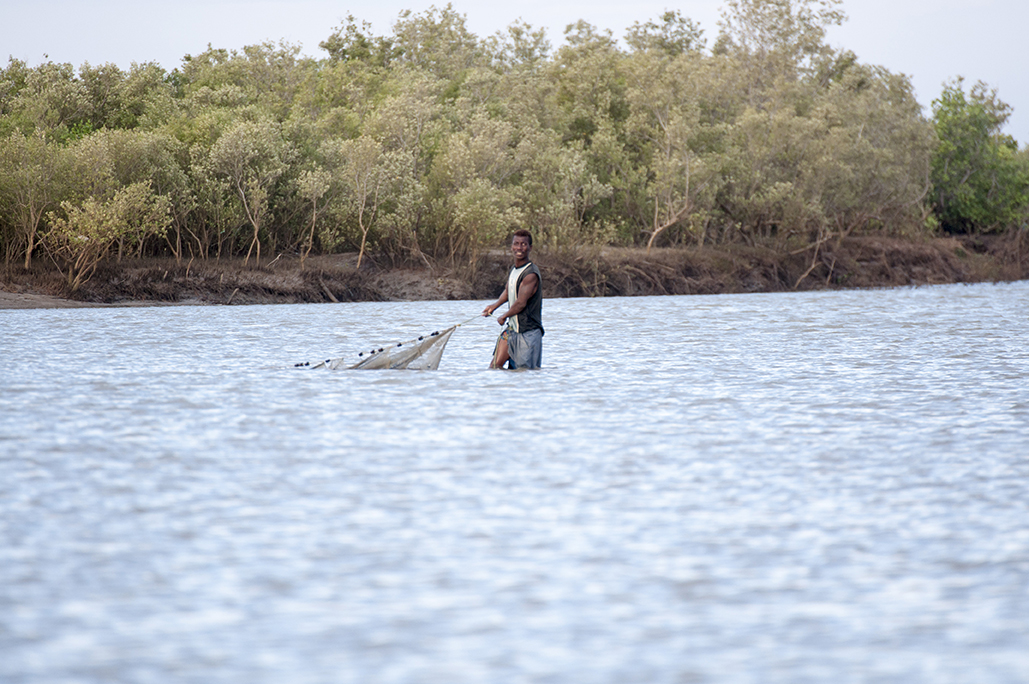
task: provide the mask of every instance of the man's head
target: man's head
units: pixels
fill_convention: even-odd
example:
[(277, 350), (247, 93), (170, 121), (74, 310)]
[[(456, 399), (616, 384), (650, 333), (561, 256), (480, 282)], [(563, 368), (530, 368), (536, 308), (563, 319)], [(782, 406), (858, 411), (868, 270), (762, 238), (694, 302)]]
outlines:
[(532, 245), (532, 235), (526, 230), (522, 229), (514, 232), (511, 243), (511, 251), (515, 259), (517, 266), (521, 266), (524, 262), (528, 260)]
[(527, 240), (529, 246), (531, 247), (533, 243), (532, 235), (528, 230), (520, 229), (515, 231), (512, 235), (512, 243), (516, 237), (521, 237)]

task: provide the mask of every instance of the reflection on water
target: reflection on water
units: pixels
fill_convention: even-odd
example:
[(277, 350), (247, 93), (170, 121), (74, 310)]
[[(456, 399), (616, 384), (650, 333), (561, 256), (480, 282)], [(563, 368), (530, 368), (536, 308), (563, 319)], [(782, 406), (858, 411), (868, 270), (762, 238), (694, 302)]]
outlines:
[(486, 371), (497, 326), (485, 319), (458, 329), (437, 372), (296, 370), (292, 363), (340, 356), (463, 321), (483, 308), (481, 301), (255, 307), (0, 311), (0, 682), (824, 682), (1025, 682), (1029, 658), (1029, 283), (858, 292), (547, 301), (543, 372)]

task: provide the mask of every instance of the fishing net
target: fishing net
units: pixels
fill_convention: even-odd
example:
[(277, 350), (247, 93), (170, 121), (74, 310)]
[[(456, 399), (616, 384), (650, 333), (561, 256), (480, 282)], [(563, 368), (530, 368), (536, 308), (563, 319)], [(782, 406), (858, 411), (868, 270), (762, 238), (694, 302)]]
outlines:
[(409, 341), (393, 343), (358, 353), (356, 360), (352, 357), (331, 358), (315, 363), (309, 362), (293, 364), (294, 366), (313, 369), (326, 368), (331, 370), (344, 369), (365, 369), (369, 370), (384, 369), (437, 370), (444, 351), (452, 334), (460, 327), (476, 318), (457, 324), (443, 330), (430, 333)]

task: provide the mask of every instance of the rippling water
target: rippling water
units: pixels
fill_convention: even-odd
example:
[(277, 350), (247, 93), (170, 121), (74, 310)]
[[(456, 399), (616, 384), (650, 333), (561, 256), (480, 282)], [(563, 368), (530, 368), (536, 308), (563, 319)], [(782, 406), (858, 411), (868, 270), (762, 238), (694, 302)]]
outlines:
[(543, 372), (485, 371), (497, 325), (480, 319), (457, 330), (437, 372), (296, 370), (292, 363), (343, 355), (444, 327), (475, 315), (483, 302), (451, 302), (0, 311), (0, 682), (346, 683), (1024, 682), (1029, 675), (1029, 283), (850, 292), (546, 301)]

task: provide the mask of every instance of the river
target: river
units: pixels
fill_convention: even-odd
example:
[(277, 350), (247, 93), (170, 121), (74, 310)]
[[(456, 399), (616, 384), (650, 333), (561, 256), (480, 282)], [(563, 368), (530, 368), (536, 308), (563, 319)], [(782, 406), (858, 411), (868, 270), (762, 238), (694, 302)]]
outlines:
[(336, 371), (293, 367), (436, 331), (475, 316), (485, 301), (0, 311), (0, 676), (8, 684), (132, 682), (411, 684), (774, 682), (1027, 682), (1029, 660), (1029, 282), (822, 293), (546, 300), (543, 371), (486, 371), (497, 324), (478, 318), (457, 329), (437, 371)]

